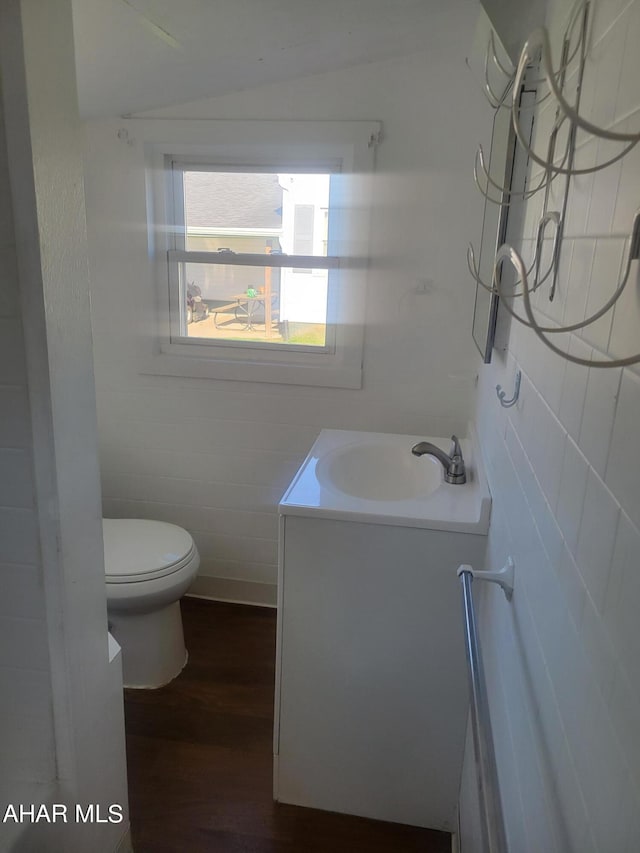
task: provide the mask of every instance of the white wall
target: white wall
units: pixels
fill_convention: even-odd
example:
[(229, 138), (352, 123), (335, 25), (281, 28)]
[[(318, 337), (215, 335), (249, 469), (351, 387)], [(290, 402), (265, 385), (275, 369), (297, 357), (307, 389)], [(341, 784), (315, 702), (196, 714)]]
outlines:
[[(140, 277), (148, 275), (139, 143), (128, 145), (117, 138), (118, 122), (89, 122), (86, 179), (92, 286), (92, 303), (105, 513), (158, 518), (182, 524), (193, 532), (202, 555), (201, 575), (273, 585), (276, 579), (277, 501), (322, 427), (347, 428), (448, 435), (455, 429), (465, 434), (475, 373), (474, 349), (469, 333), (473, 303), (463, 250), (467, 241), (478, 236), (482, 205), (469, 177), (474, 147), (487, 133), (487, 112), (476, 97), (477, 86), (463, 63), (476, 18), (472, 3), (449, 3), (448, 24), (435, 48), (390, 61), (379, 62), (147, 114), (180, 118), (380, 119), (384, 124), (384, 140), (377, 153), (364, 367), (364, 388), (358, 391), (142, 376), (137, 373), (135, 286)], [(231, 582), (227, 594), (250, 597), (249, 589)], [(428, 294), (417, 296), (414, 289), (422, 279), (430, 279)], [(255, 594), (272, 596), (270, 586)]]
[[(640, 373), (637, 368), (600, 370), (574, 366), (547, 351), (528, 330), (513, 325), (507, 354), (481, 370), (477, 399), (477, 418), (494, 500), (489, 546), (490, 565), (498, 569), (510, 553), (516, 561), (516, 592), (510, 605), (498, 589), (484, 590), (482, 632), (501, 786), (511, 852), (518, 853), (608, 853), (640, 850), (640, 635), (637, 616), (640, 605), (640, 456), (636, 442), (640, 420)], [(554, 321), (585, 317), (613, 291), (632, 216), (640, 200), (640, 151), (637, 147), (622, 163), (590, 178), (575, 180), (570, 200), (558, 300), (553, 305), (541, 298), (537, 304)], [(600, 0), (595, 5), (593, 45), (582, 102), (596, 123), (626, 122), (640, 129), (639, 55), (640, 1)], [(597, 357), (630, 355), (640, 349), (640, 316), (638, 263), (627, 293), (610, 316), (567, 342), (572, 352)], [(509, 393), (517, 366), (524, 372), (519, 404), (510, 410), (500, 409), (494, 388), (499, 381)], [(567, 5), (554, 4), (548, 17), (555, 36)], [(609, 145), (582, 147), (579, 161), (603, 156)], [(525, 238), (531, 238), (536, 208), (533, 202), (528, 211)], [(464, 853), (476, 850), (469, 825)], [(528, 256), (532, 244), (524, 240), (520, 246)]]
[[(56, 773), (49, 651), (33, 472), (31, 412), (28, 395), (26, 355), (18, 281), (16, 251), (2, 104), (0, 99), (0, 408), (3, 414), (0, 423), (0, 693), (4, 698), (0, 706), (0, 764), (2, 771), (0, 798), (3, 804), (11, 802), (14, 792), (27, 790), (30, 783), (53, 783)], [(3, 826), (0, 831), (0, 848), (3, 834), (8, 837), (11, 827)]]
[[(0, 137), (0, 325), (0, 402), (3, 414), (0, 424), (0, 635), (2, 807), (57, 802), (71, 808), (68, 823), (1, 824), (1, 850), (46, 850), (56, 853), (114, 850), (127, 831), (128, 821), (121, 678), (109, 659), (105, 593), (82, 170), (81, 130), (78, 118), (70, 0), (10, 0), (0, 5), (0, 69), (4, 123)], [(123, 806), (122, 823), (76, 823), (73, 819), (75, 804), (100, 803), (103, 817), (110, 803)]]

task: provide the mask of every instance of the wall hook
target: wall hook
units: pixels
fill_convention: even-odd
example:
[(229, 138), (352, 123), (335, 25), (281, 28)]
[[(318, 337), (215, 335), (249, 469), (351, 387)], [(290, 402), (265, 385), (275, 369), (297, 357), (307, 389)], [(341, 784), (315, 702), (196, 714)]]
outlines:
[(509, 556), (505, 565), (501, 570), (495, 571), (484, 571), (476, 570), (468, 565), (461, 565), (456, 572), (458, 577), (465, 573), (470, 574), (474, 580), (483, 580), (498, 584), (503, 590), (507, 601), (511, 601), (513, 595), (514, 585), (514, 576), (515, 564), (513, 558)]
[(516, 373), (514, 393), (510, 400), (506, 400), (506, 393), (499, 384), (496, 386), (496, 390), (498, 398), (502, 407), (507, 408), (514, 406), (518, 400), (519, 396), (522, 375), (520, 369)]

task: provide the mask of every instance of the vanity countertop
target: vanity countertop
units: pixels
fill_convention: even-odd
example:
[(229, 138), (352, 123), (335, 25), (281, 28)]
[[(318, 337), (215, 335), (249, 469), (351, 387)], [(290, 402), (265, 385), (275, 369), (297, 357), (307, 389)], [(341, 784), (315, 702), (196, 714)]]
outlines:
[(472, 439), (464, 439), (460, 441), (467, 470), (467, 482), (462, 485), (445, 484), (443, 466), (432, 456), (414, 457), (410, 449), (420, 441), (430, 441), (448, 453), (451, 442), (448, 438), (326, 429), (321, 432), (281, 500), (278, 511), (283, 515), (310, 516), (375, 524), (383, 524), (480, 534), (487, 534), (491, 505), (491, 498), (481, 460)]

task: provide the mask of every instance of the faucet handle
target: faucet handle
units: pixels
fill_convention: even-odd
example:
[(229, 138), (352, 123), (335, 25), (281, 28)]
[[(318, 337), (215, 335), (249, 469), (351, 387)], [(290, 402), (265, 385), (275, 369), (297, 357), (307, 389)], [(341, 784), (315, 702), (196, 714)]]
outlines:
[(451, 436), (452, 445), (449, 454), (453, 459), (457, 457), (462, 459), (462, 452), (460, 444), (458, 439), (455, 434)]
[(466, 480), (465, 462), (463, 458), (460, 444), (458, 438), (454, 435), (451, 436), (452, 444), (450, 452), (450, 462), (445, 477), (446, 482), (452, 484), (464, 484)]

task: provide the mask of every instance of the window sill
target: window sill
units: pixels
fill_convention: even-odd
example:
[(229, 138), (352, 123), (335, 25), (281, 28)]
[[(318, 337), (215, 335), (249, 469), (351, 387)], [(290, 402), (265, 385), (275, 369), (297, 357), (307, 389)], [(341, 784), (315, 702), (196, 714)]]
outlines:
[(316, 356), (318, 364), (303, 364), (272, 359), (256, 361), (248, 360), (239, 361), (218, 357), (176, 354), (168, 344), (152, 354), (143, 354), (139, 368), (139, 373), (169, 376), (282, 384), (357, 389), (362, 388), (362, 365), (359, 356), (356, 363), (347, 364), (336, 356)]

